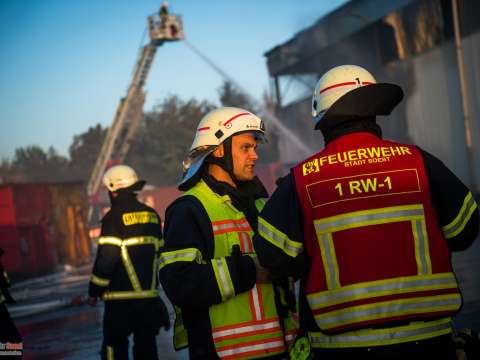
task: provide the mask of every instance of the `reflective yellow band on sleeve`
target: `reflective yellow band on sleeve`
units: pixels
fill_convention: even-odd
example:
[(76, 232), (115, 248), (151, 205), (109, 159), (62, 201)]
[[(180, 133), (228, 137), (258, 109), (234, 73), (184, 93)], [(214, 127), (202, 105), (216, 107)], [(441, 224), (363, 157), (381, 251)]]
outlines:
[(102, 278), (97, 276), (93, 274), (92, 274), (90, 279), (92, 283), (99, 286), (104, 287), (108, 286), (111, 280), (109, 279)]
[(181, 261), (186, 262), (191, 262), (195, 261), (198, 263), (203, 263), (202, 256), (201, 252), (195, 248), (187, 248), (184, 249), (166, 252), (161, 253), (159, 261), (160, 263), (160, 269), (167, 265), (177, 262)]
[(3, 294), (0, 293), (0, 304), (4, 302), (5, 300), (5, 296), (4, 298)]
[(225, 258), (221, 258), (217, 259), (211, 259), (212, 266), (217, 282), (218, 287), (223, 301), (225, 301), (235, 296), (235, 293), (233, 284), (228, 267), (227, 263)]
[(260, 216), (258, 219), (258, 231), (261, 236), (275, 246), (279, 248), (288, 255), (292, 257), (295, 257), (303, 251), (303, 244), (299, 242), (294, 241), (288, 238), (288, 236), (274, 227), (262, 218)]
[(98, 241), (98, 245), (110, 245), (121, 246), (122, 244), (122, 239), (115, 237), (100, 237)]
[(443, 234), (446, 239), (452, 238), (461, 233), (470, 219), (473, 213), (477, 207), (476, 203), (471, 192), (469, 192), (465, 198), (462, 206), (454, 220), (447, 225), (442, 227)]
[(107, 292), (102, 296), (103, 300), (116, 300), (135, 299), (139, 299), (156, 297), (159, 295), (158, 290), (145, 290), (143, 291), (117, 291)]

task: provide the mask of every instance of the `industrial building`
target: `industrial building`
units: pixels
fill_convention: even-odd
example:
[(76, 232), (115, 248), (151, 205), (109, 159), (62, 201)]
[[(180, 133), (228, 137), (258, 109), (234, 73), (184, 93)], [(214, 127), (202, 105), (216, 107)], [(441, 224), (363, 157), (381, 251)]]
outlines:
[[(277, 105), (276, 114), (286, 126), (314, 151), (324, 147), (321, 133), (312, 131), (311, 98), (316, 81), (327, 70), (337, 65), (352, 64), (363, 66), (373, 73), (378, 82), (391, 82), (401, 85), (406, 97), (388, 118), (379, 117), (378, 120), (384, 131), (384, 137), (403, 142), (415, 143), (443, 160), (461, 179), (478, 193), (480, 178), (480, 2), (473, 0), (452, 1), (448, 0), (399, 0), (395, 1), (353, 0), (318, 20), (315, 24), (297, 33), (289, 40), (266, 52), (267, 64), (271, 82), (272, 93)], [(280, 139), (280, 158), (294, 164), (304, 155), (287, 139)]]

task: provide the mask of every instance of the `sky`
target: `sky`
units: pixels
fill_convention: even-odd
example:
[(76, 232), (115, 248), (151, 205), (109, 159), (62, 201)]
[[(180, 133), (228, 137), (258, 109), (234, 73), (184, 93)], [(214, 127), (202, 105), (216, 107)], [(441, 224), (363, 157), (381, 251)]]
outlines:
[[(139, 49), (148, 39), (144, 35), (147, 16), (159, 10), (161, 0), (0, 0), (0, 159), (12, 159), (16, 148), (37, 145), (45, 149), (52, 146), (62, 155), (68, 155), (68, 148), (74, 137), (98, 123), (105, 127), (110, 125), (121, 97), (126, 95)], [(230, 0), (216, 1), (170, 0), (170, 11), (182, 15), (185, 34), (188, 41), (211, 59), (245, 89), (258, 99), (268, 90), (269, 84), (265, 52), (289, 40), (299, 31), (313, 24), (317, 19), (344, 4), (347, 0)], [(218, 103), (217, 92), (223, 81), (222, 77), (182, 42), (164, 44), (158, 50), (146, 84), (147, 98), (143, 111), (148, 111), (166, 97), (175, 93), (185, 100), (192, 98)]]

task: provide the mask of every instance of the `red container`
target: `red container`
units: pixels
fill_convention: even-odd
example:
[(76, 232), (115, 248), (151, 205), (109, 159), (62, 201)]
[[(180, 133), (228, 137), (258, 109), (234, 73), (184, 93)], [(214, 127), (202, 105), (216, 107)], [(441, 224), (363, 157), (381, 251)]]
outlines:
[(13, 203), (13, 192), (11, 186), (0, 185), (0, 224), (15, 224), (15, 213)]
[(4, 262), (8, 263), (9, 271), (19, 274), (24, 278), (46, 273), (54, 269), (59, 262), (66, 264), (76, 265), (84, 263), (90, 260), (90, 243), (85, 228), (85, 218), (88, 203), (83, 182), (72, 183), (50, 184), (46, 183), (38, 184), (8, 184), (0, 185), (0, 226), (5, 236), (0, 236), (0, 246), (8, 247)]
[(49, 239), (46, 235), (46, 230), (44, 226), (40, 225), (20, 226), (4, 225), (0, 227), (0, 246), (4, 249), (5, 253), (2, 258), (2, 262), (7, 272), (13, 277), (24, 278), (46, 274), (54, 270), (55, 262), (55, 248), (50, 244)]
[(19, 237), (17, 227), (13, 225), (0, 225), (0, 247), (6, 252), (2, 257), (1, 261), (7, 272), (11, 275), (15, 273), (18, 274), (23, 271), (23, 263), (22, 254), (20, 246)]
[(50, 195), (47, 184), (8, 184), (6, 185), (0, 185), (0, 225), (27, 225), (44, 223), (50, 217), (51, 211)]

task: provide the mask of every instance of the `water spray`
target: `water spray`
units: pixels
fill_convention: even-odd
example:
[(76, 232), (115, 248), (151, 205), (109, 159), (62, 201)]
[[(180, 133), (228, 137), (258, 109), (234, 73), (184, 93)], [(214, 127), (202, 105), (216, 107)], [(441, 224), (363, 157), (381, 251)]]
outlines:
[(260, 103), (231, 76), (222, 69), (209, 58), (186, 40), (182, 41), (197, 55), (201, 58), (221, 76), (244, 94), (251, 103), (260, 108), (262, 112), (265, 116), (277, 129), (281, 133), (292, 141), (293, 144), (302, 152), (304, 156), (308, 156), (315, 152), (314, 150), (307, 147), (299, 138), (296, 134), (292, 133), (290, 129), (285, 126), (266, 106)]

